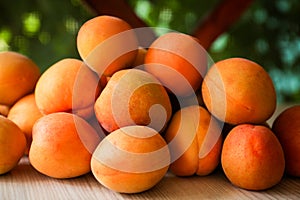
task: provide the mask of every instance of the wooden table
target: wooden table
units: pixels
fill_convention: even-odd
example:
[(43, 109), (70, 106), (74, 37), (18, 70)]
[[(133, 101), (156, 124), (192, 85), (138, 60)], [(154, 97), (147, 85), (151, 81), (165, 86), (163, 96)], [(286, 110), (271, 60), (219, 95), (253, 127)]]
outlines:
[[(23, 199), (37, 200), (51, 199), (55, 200), (66, 199), (74, 200), (79, 199), (87, 199), (91, 200), (96, 199), (190, 199), (268, 199), (300, 199), (300, 178), (284, 177), (280, 183), (271, 189), (263, 191), (249, 191), (235, 187), (230, 183), (219, 168), (212, 174), (208, 176), (202, 177), (197, 176), (181, 178), (168, 173), (155, 187), (145, 192), (137, 194), (122, 194), (114, 192), (104, 187), (98, 183), (91, 173), (82, 176), (77, 178), (67, 179), (56, 179), (48, 177), (39, 173), (30, 165), (27, 157), (23, 157), (18, 166), (8, 173), (0, 176), (0, 200)], [(277, 115), (284, 107), (278, 107)], [(274, 119), (275, 115), (270, 121), (271, 124)]]
[(177, 177), (169, 173), (153, 188), (145, 192), (137, 194), (120, 194), (107, 189), (95, 180), (91, 173), (85, 175), (77, 178), (67, 179), (56, 179), (48, 177), (39, 173), (29, 164), (28, 160), (25, 156), (16, 168), (9, 173), (0, 177), (0, 200), (23, 199), (37, 200), (47, 199), (51, 199), (55, 200), (66, 199), (74, 200), (79, 199), (87, 199), (91, 200), (96, 199), (190, 199), (264, 199), (300, 199), (300, 178), (284, 177), (282, 181), (277, 185), (269, 190), (256, 192), (244, 190), (231, 185), (223, 174), (221, 170), (217, 170), (212, 174), (208, 176), (202, 177), (195, 176), (186, 178)]

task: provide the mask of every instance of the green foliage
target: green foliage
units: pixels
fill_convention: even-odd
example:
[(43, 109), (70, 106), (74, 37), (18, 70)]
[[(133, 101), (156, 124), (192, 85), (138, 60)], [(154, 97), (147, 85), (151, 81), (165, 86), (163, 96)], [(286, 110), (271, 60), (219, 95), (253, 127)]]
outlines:
[[(149, 26), (156, 27), (162, 27), (185, 33), (191, 33), (192, 31), (202, 19), (219, 0), (204, 1), (190, 0), (170, 0), (166, 1), (154, 0), (151, 1), (147, 0), (130, 0), (129, 2), (134, 9), (138, 16), (140, 16)], [(161, 32), (157, 34), (162, 34)]]
[(35, 0), (25, 1), (19, 0), (13, 3), (10, 1), (0, 1), (0, 11), (1, 15), (0, 22), (0, 50), (13, 50), (25, 54), (36, 62), (41, 69), (43, 71), (52, 64), (60, 59), (67, 57), (79, 57), (76, 48), (76, 36), (78, 29), (84, 21), (92, 17), (92, 14), (87, 11), (85, 7), (81, 4), (79, 0), (66, 0), (62, 1), (56, 0), (52, 1), (44, 0)]
[[(278, 96), (279, 102), (295, 101), (300, 102), (299, 93), (300, 95), (300, 25), (298, 20), (300, 11), (300, 2), (296, 0), (291, 0), (287, 1), (283, 0), (264, 0), (255, 2), (250, 8), (234, 26), (217, 40), (212, 47), (210, 53), (215, 60), (223, 59), (228, 57), (237, 56), (249, 58), (262, 65), (270, 74), (274, 82)], [(223, 43), (222, 48), (216, 48), (219, 42)]]
[[(259, 1), (255, 1), (251, 6), (243, 15), (236, 24), (235, 24), (215, 41), (208, 52), (215, 62), (219, 60), (231, 57), (242, 57), (250, 59), (262, 65), (270, 74), (274, 82), (278, 96), (278, 102), (295, 101), (300, 102), (300, 25), (299, 21), (300, 3), (298, 0), (263, 0)], [(185, 1), (179, 0), (162, 1), (156, 0), (149, 1), (145, 0), (130, 0), (131, 4), (135, 9), (137, 14), (152, 26), (157, 26), (169, 28), (178, 31), (191, 34), (195, 27), (218, 1), (205, 1), (189, 0)]]
[[(278, 101), (300, 101), (300, 25), (299, 21), (300, 5), (299, 0), (261, 0), (254, 3), (234, 26), (215, 41), (209, 51), (211, 57), (216, 61), (227, 58), (239, 56), (251, 59), (262, 65), (270, 74), (274, 82), (278, 95)], [(85, 21), (94, 16), (79, 0), (29, 0), (25, 1), (19, 0), (13, 2), (6, 0), (0, 0), (0, 51), (11, 50), (25, 54), (36, 62), (43, 71), (55, 62), (66, 57), (79, 57), (76, 47), (76, 35), (79, 28)], [(171, 0), (167, 1), (153, 0), (127, 0), (135, 11), (149, 26), (166, 28), (190, 34), (203, 18), (220, 0), (205, 1), (191, 0)]]

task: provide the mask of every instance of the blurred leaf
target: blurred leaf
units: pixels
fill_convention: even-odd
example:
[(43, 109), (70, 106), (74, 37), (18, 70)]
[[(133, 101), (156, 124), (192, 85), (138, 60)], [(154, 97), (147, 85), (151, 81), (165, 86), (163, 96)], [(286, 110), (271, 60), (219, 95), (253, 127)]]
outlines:
[(0, 11), (1, 15), (0, 22), (0, 50), (10, 50), (22, 53), (34, 60), (43, 71), (60, 59), (67, 57), (72, 57), (79, 58), (79, 57), (76, 47), (76, 35), (79, 28), (84, 22), (94, 16), (86, 10), (79, 0), (66, 0), (62, 1), (56, 0), (52, 1), (44, 0), (31, 0), (25, 1), (19, 0), (12, 4), (12, 1), (5, 0), (0, 2)]

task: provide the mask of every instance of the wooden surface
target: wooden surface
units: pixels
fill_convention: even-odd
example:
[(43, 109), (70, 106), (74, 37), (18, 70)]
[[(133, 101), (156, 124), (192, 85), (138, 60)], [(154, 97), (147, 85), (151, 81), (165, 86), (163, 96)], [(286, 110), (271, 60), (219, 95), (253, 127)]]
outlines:
[[(56, 179), (48, 177), (39, 173), (30, 165), (27, 157), (24, 157), (16, 167), (10, 172), (0, 176), (0, 200), (27, 199), (33, 200), (36, 199), (42, 200), (47, 199), (56, 199), (54, 200), (67, 199), (73, 200), (80, 199), (166, 199), (253, 199), (300, 199), (300, 178), (284, 177), (280, 183), (271, 189), (257, 192), (244, 190), (231, 185), (219, 168), (211, 175), (203, 177), (196, 176), (183, 178), (177, 177), (169, 173), (153, 188), (145, 192), (137, 194), (120, 194), (107, 189), (97, 182), (91, 173), (85, 175), (77, 178), (67, 179)], [(276, 113), (279, 113), (283, 108), (279, 107)], [(269, 121), (272, 123), (274, 117)]]

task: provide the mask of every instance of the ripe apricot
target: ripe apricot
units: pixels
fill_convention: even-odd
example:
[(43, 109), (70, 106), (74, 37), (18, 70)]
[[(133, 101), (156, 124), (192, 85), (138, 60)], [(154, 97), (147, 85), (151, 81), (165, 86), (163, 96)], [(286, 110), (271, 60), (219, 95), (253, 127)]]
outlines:
[(93, 128), (83, 119), (71, 113), (58, 112), (46, 115), (39, 119), (34, 125), (32, 133), (33, 138), (29, 154), (29, 159), (32, 166), (41, 173), (54, 178), (70, 178), (79, 176), (89, 172), (90, 170), (90, 162), (92, 153), (100, 141), (99, 142), (99, 137)]
[(26, 140), (25, 136), (18, 126), (10, 120), (5, 117), (0, 115), (0, 174), (3, 174), (11, 170), (16, 166), (23, 155), (26, 147)]
[(269, 128), (259, 125), (241, 124), (243, 125), (238, 125), (231, 130), (225, 139), (224, 142), (221, 155), (221, 161), (222, 167), (226, 176), (231, 182), (233, 184), (241, 188), (251, 190), (262, 190), (270, 188), (280, 182), (283, 176), (285, 165), (284, 154), (281, 146), (275, 134)]
[(207, 69), (207, 56), (206, 52), (195, 39), (191, 36), (181, 33), (170, 32), (163, 35), (156, 39), (150, 46), (147, 52), (145, 59), (145, 70), (152, 74), (160, 80), (162, 84), (172, 91), (176, 96), (187, 96), (191, 94), (199, 88)]
[(285, 155), (286, 167), (286, 173), (292, 176), (300, 177), (300, 121), (300, 105), (296, 105), (286, 109), (279, 114), (276, 118), (272, 126), (272, 129), (278, 138), (282, 146)]
[(137, 54), (138, 48), (138, 44), (137, 37), (134, 31), (130, 25), (125, 21), (117, 17), (105, 15), (101, 15), (93, 18), (85, 22), (80, 28), (78, 32), (77, 39), (77, 48), (79, 53), (81, 57), (88, 65), (90, 67), (100, 75), (111, 76), (115, 72), (121, 69), (126, 68), (131, 66), (134, 61)]
[(144, 126), (133, 125), (135, 126), (127, 126), (114, 131), (102, 140), (94, 152), (91, 161), (91, 170), (96, 179), (104, 186), (112, 190), (123, 193), (135, 193), (142, 192), (151, 188), (157, 184), (164, 176), (168, 169), (170, 161), (170, 154), (166, 142), (158, 132), (151, 128)]
[(261, 66), (254, 62), (243, 58), (227, 58), (229, 59), (222, 60), (214, 64), (209, 70), (203, 81), (202, 90), (202, 94), (205, 105), (210, 112), (220, 120), (230, 124), (237, 124), (248, 123), (261, 124), (271, 117), (275, 110), (276, 106), (276, 95), (274, 86), (272, 80), (269, 75)]
[(99, 79), (97, 75), (92, 71), (80, 60), (72, 58), (65, 58), (55, 63), (46, 70), (42, 75), (36, 85), (35, 94), (36, 104), (40, 111), (44, 114), (48, 114), (56, 112), (71, 112), (80, 116), (86, 118), (90, 117), (93, 113), (93, 106), (95, 99), (99, 94), (100, 89), (99, 84)]
[(194, 105), (183, 108), (174, 114), (166, 132), (165, 138), (169, 146), (172, 160), (170, 167), (172, 173), (179, 176), (188, 176), (196, 174), (199, 175), (208, 175), (216, 168), (220, 161), (220, 157), (222, 145), (222, 141), (221, 130), (216, 120), (211, 116), (209, 112), (202, 107), (197, 105)]
[(0, 52), (0, 104), (7, 105), (9, 106), (15, 103), (19, 99), (25, 95), (33, 91), (36, 83), (40, 75), (40, 71), (38, 66), (29, 58), (19, 53), (10, 51), (6, 51), (4, 52)]
[(2, 115), (6, 117), (7, 117), (10, 107), (6, 105), (1, 105), (0, 103), (0, 115)]
[(117, 72), (112, 76), (96, 101), (94, 107), (95, 113), (98, 120), (104, 129), (111, 132), (121, 127), (132, 125), (147, 125), (158, 131), (162, 130), (164, 128), (171, 117), (172, 109), (169, 97), (165, 89), (154, 76), (144, 71), (137, 69), (125, 69)]
[(32, 139), (32, 128), (34, 124), (37, 120), (43, 116), (39, 109), (37, 107), (35, 101), (35, 96), (32, 92), (31, 94), (25, 96), (18, 100), (11, 108), (8, 114), (7, 118), (14, 122), (22, 131), (25, 135), (27, 142), (27, 147), (25, 153), (26, 154), (28, 154), (30, 146)]

